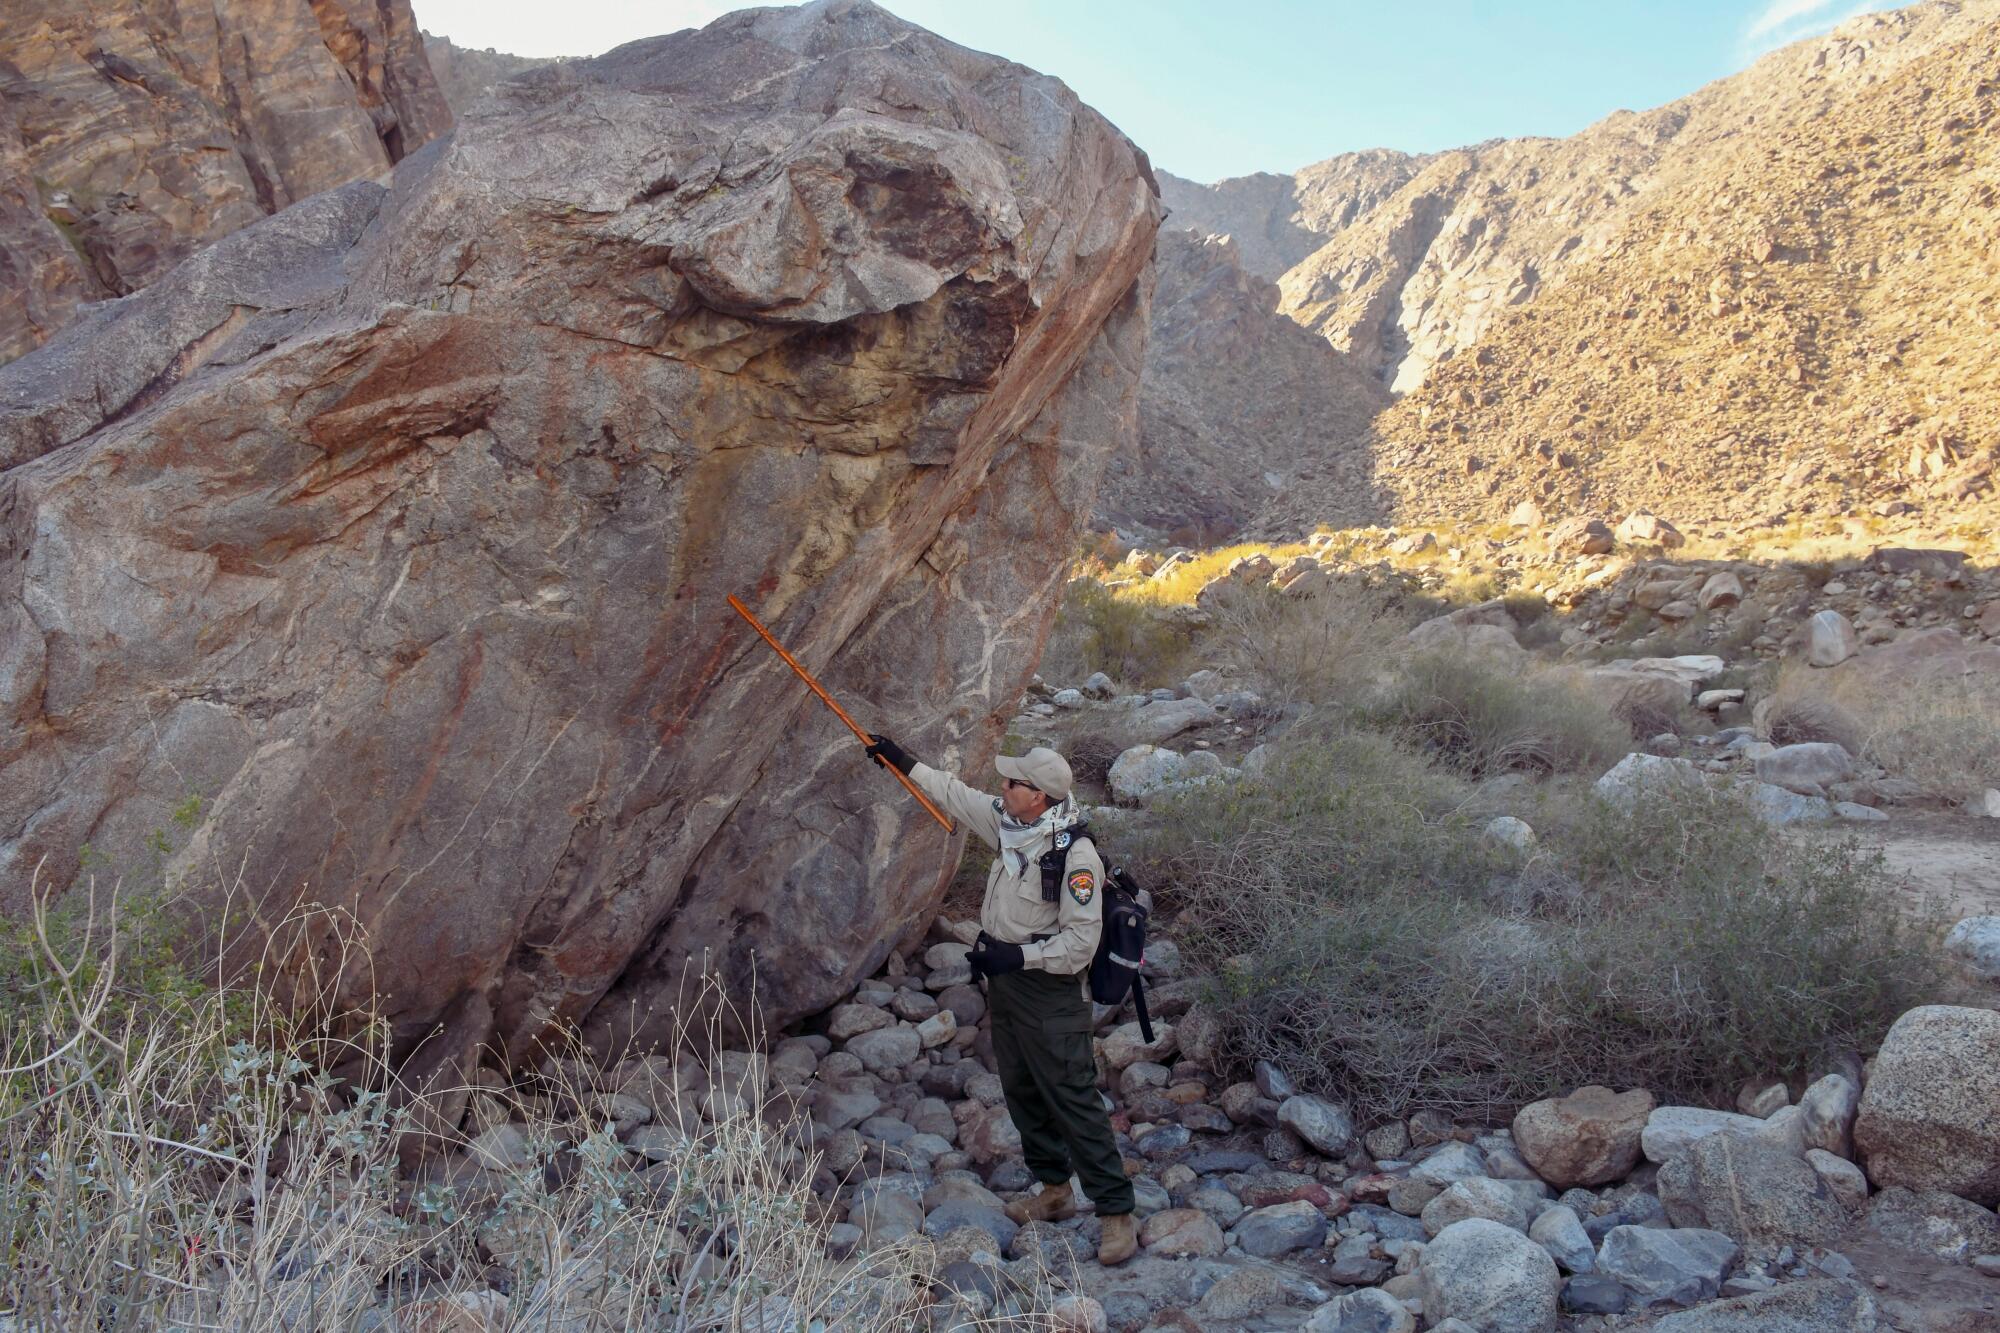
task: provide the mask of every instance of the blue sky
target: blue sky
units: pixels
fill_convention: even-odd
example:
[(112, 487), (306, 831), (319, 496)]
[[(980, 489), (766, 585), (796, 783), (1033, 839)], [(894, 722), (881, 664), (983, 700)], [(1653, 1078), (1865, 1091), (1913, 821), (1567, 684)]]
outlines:
[[(1655, 107), (1746, 66), (1757, 55), (1862, 12), (1894, 5), (1841, 0), (1422, 0), (1392, 9), (1372, 0), (1205, 0), (886, 0), (892, 11), (962, 44), (1000, 54), (1061, 77), (1173, 173), (1205, 181), (1262, 170), (1287, 171), (1342, 151), (1372, 147), (1428, 151), (1499, 137), (1572, 134), (1615, 110)], [(530, 55), (591, 54), (633, 38), (704, 23), (733, 6), (704, 0), (412, 0), (422, 26), (466, 44)]]

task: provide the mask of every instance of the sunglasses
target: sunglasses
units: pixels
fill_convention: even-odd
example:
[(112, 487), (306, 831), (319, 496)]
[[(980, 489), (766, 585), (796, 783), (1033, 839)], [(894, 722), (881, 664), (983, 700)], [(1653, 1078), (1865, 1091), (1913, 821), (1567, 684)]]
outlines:
[(1041, 789), (1026, 781), (1012, 778), (1003, 779), (1003, 785), (1009, 788), (1019, 787), (1034, 792), (1041, 792)]

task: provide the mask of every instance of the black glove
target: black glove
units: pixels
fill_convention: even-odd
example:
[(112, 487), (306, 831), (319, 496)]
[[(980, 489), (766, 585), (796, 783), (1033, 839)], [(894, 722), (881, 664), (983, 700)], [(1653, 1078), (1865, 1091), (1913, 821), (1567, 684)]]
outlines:
[(882, 735), (875, 735), (865, 751), (873, 759), (884, 761), (907, 776), (917, 762), (892, 739)]
[(1026, 964), (1022, 946), (994, 940), (982, 930), (968, 955), (968, 962), (976, 975), (982, 973), (989, 977), (1023, 970)]

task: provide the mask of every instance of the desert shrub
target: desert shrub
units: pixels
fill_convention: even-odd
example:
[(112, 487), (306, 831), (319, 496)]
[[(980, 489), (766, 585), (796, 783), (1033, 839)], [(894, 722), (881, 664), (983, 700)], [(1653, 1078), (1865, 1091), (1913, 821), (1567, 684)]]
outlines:
[(1479, 657), (1429, 653), (1409, 659), (1373, 712), (1376, 720), (1416, 748), (1474, 777), (1503, 771), (1560, 772), (1604, 769), (1628, 752), (1628, 730), (1602, 702), (1553, 675), (1535, 675)]
[(1219, 599), (1203, 647), (1221, 664), (1246, 681), (1269, 702), (1281, 705), (1300, 701), (1351, 704), (1367, 692), (1394, 657), (1400, 640), (1410, 621), (1384, 596), (1360, 584), (1336, 581), (1312, 598), (1293, 598), (1266, 587), (1244, 587), (1227, 599)]
[[(1883, 910), (1878, 863), (1851, 843), (1801, 846), (1773, 838), (1731, 795), (1699, 789), (1662, 795), (1629, 812), (1592, 800), (1545, 828), (1539, 852), (1511, 868), (1454, 807), (1452, 779), (1350, 736), (1328, 756), (1296, 755), (1263, 780), (1170, 807), (1182, 850), (1158, 868), (1166, 900), (1183, 903), (1192, 953), (1218, 977), (1210, 994), (1230, 1062), (1272, 1058), (1313, 1089), (1348, 1102), (1366, 1124), (1433, 1107), (1469, 1119), (1501, 1120), (1520, 1104), (1586, 1083), (1647, 1087), (1664, 1101), (1715, 1101), (1754, 1073), (1802, 1074), (1837, 1047), (1870, 1047), (1902, 1011), (1941, 993), (1931, 917)], [(1520, 895), (1507, 890), (1523, 878), (1556, 890)]]
[(1472, 835), (1472, 817), (1461, 812), (1470, 790), (1458, 776), (1434, 768), (1378, 733), (1335, 727), (1288, 737), (1258, 780), (1208, 784), (1157, 805), (1148, 844), (1149, 868), (1176, 887), (1176, 901), (1217, 931), (1222, 953), (1250, 942), (1224, 923), (1250, 912), (1312, 910), (1328, 896), (1367, 898), (1396, 893), (1417, 877), (1443, 894), (1475, 893), (1495, 861)]
[(1705, 717), (1687, 699), (1671, 703), (1642, 697), (1635, 692), (1619, 699), (1609, 708), (1612, 714), (1623, 726), (1631, 739), (1643, 741), (1665, 733), (1680, 735), (1707, 730)]
[(1164, 605), (1192, 603), (1203, 587), (1226, 572), (1230, 564), (1239, 558), (1263, 555), (1279, 565), (1310, 548), (1302, 544), (1270, 546), (1255, 543), (1226, 546), (1200, 552), (1171, 569), (1148, 579), (1131, 590), (1131, 600)]
[[(386, 1023), (368, 1013), (323, 1027), (248, 995), (214, 991), (145, 963), (144, 922), (114, 921), (116, 907), (99, 901), (95, 916), (64, 925), (39, 903), (25, 932), (9, 937), (9, 1003), (0, 1030), (0, 1308), (22, 1329), (461, 1327), (500, 1329), (910, 1327), (920, 1324), (937, 1255), (920, 1238), (842, 1265), (828, 1259), (823, 1211), (810, 1186), (817, 1159), (748, 1108), (703, 1115), (675, 1102), (660, 1117), (687, 1131), (653, 1148), (659, 1160), (644, 1171), (599, 1112), (593, 1087), (564, 1073), (584, 1066), (564, 1058), (521, 1085), (471, 1090), (473, 1131), (496, 1119), (516, 1124), (536, 1160), (521, 1169), (471, 1170), (466, 1156), (440, 1159), (412, 1178), (399, 1167), (399, 1148), (436, 1129), (435, 1107), (401, 1089), (382, 1054)], [(513, 1278), (507, 1297), (489, 1289), (496, 1262)]]
[(1506, 587), (1500, 575), (1490, 572), (1462, 572), (1452, 576), (1439, 590), (1440, 596), (1454, 607), (1472, 605), (1499, 598)]
[(1838, 742), (1853, 751), (1860, 749), (1861, 725), (1845, 703), (1828, 691), (1826, 681), (1810, 668), (1796, 662), (1787, 662), (1778, 674), (1763, 723), (1772, 744), (1783, 745), (1812, 742)]
[(1166, 684), (1178, 679), (1190, 645), (1188, 631), (1163, 619), (1154, 608), (1089, 579), (1074, 579), (1068, 585), (1040, 666), (1045, 679), (1075, 684), (1097, 670), (1127, 685)]
[(1073, 777), (1078, 783), (1102, 789), (1107, 781), (1110, 768), (1125, 747), (1117, 736), (1098, 719), (1085, 716), (1068, 721), (1057, 730), (1056, 747), (1069, 763)]

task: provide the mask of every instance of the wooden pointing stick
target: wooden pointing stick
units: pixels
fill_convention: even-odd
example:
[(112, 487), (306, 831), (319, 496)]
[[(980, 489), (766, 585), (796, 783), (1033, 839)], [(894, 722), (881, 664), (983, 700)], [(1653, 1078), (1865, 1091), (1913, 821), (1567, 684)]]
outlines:
[[(875, 739), (856, 724), (842, 708), (800, 663), (775, 639), (735, 595), (731, 594), (726, 598), (729, 604), (785, 662), (804, 682), (808, 687), (865, 745), (872, 745)], [(948, 833), (955, 832), (953, 823), (912, 781), (908, 776), (879, 754), (877, 759)]]

